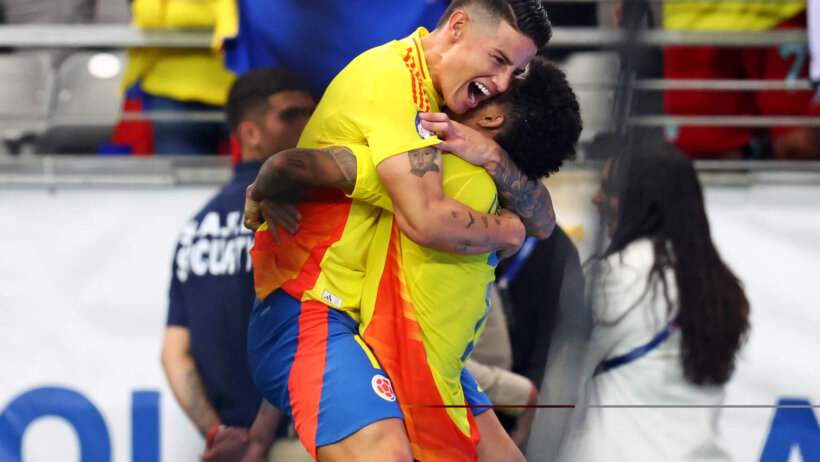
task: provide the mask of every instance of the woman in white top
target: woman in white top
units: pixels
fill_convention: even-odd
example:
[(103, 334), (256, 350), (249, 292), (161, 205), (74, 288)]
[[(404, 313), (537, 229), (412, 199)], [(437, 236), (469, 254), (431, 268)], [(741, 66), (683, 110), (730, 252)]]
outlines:
[(590, 407), (575, 424), (569, 444), (564, 448), (563, 460), (584, 462), (697, 461), (731, 461), (718, 436), (717, 422), (725, 386), (734, 369), (735, 358), (749, 327), (748, 316), (749, 306), (739, 281), (722, 261), (711, 240), (701, 189), (691, 161), (670, 145), (636, 147), (632, 155), (610, 159), (605, 168), (601, 186), (592, 198), (612, 240), (602, 257), (593, 259), (586, 268), (594, 324), (584, 368), (588, 380), (582, 390), (582, 403)]

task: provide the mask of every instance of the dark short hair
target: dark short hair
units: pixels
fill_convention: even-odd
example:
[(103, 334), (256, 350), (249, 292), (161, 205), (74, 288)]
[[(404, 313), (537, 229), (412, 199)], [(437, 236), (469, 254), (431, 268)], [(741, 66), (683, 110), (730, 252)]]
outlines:
[(296, 75), (283, 67), (263, 68), (249, 70), (237, 78), (230, 89), (227, 102), (225, 108), (228, 126), (231, 133), (235, 133), (240, 123), (245, 120), (251, 110), (268, 104), (269, 97), (283, 91), (302, 91), (310, 94), (309, 86)]
[(437, 27), (442, 27), (456, 10), (461, 10), (468, 6), (477, 6), (489, 14), (506, 22), (515, 29), (531, 39), (540, 51), (550, 40), (552, 33), (552, 27), (541, 0), (453, 0), (438, 22)]
[(539, 178), (558, 171), (564, 160), (572, 158), (582, 129), (582, 124), (579, 107), (575, 94), (567, 81), (565, 73), (554, 64), (542, 57), (535, 57), (529, 65), (525, 79), (516, 82), (501, 102), (504, 106), (504, 112), (507, 120), (495, 139), (509, 154), (517, 166), (530, 178)]

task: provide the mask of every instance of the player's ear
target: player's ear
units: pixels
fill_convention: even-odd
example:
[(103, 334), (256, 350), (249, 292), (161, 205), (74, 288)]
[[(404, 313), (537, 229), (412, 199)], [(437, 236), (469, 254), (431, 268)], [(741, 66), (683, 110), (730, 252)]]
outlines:
[(244, 120), (238, 125), (236, 133), (241, 145), (256, 146), (261, 143), (261, 133), (253, 122), (248, 120)]
[(463, 37), (469, 25), (470, 20), (465, 11), (457, 10), (449, 17), (447, 28), (448, 36), (453, 43)]
[(478, 121), (478, 125), (485, 129), (491, 130), (500, 129), (504, 123), (505, 119), (504, 113), (498, 112), (489, 112), (483, 115)]

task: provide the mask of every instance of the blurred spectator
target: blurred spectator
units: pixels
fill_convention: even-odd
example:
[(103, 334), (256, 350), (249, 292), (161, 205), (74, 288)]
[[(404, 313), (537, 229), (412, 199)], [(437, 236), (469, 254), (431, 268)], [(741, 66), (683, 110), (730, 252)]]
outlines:
[[(789, 80), (808, 77), (807, 49), (803, 45), (787, 44), (780, 47), (723, 48), (717, 47), (666, 47), (664, 58), (664, 74), (667, 79), (740, 79)], [(820, 157), (820, 131), (816, 128), (775, 126), (768, 129), (757, 129), (749, 127), (706, 127), (683, 126), (671, 128), (666, 132), (667, 140), (675, 144), (693, 158), (751, 158), (804, 159)], [(806, 1), (723, 1), (719, 2), (683, 1), (664, 3), (664, 27), (671, 30), (724, 31), (750, 31), (806, 29)], [(665, 91), (665, 112), (671, 115), (719, 115), (803, 116), (820, 115), (820, 105), (808, 91), (681, 91)]]
[(376, 0), (348, 0), (344, 1), (324, 0), (306, 2), (299, 0), (222, 0), (236, 5), (231, 15), (220, 15), (217, 30), (225, 39), (224, 45), (226, 65), (235, 72), (240, 73), (255, 67), (285, 66), (307, 80), (316, 95), (321, 95), (330, 82), (342, 68), (363, 51), (409, 34), (422, 25), (432, 31), (449, 2), (445, 0), (406, 0), (391, 2)]
[[(575, 424), (570, 441), (562, 453), (562, 460), (699, 461), (731, 460), (720, 441), (717, 425), (719, 407), (724, 401), (725, 386), (734, 370), (737, 353), (749, 329), (749, 305), (739, 281), (721, 259), (712, 242), (700, 187), (692, 162), (671, 145), (646, 145), (636, 148), (633, 155), (610, 159), (604, 169), (601, 186), (592, 198), (612, 239), (607, 249), (587, 265), (587, 280), (594, 325), (582, 372), (588, 380), (583, 391), (586, 416)], [(662, 406), (693, 406), (685, 409), (666, 408)], [(616, 409), (599, 406), (624, 406)]]
[[(584, 277), (578, 253), (566, 235), (554, 235), (557, 241), (551, 245), (553, 250), (547, 287), (555, 287), (554, 279), (560, 274), (560, 288), (554, 305), (548, 301), (545, 305), (545, 313), (541, 315), (541, 327), (526, 327), (526, 317), (519, 321), (519, 330), (528, 329), (532, 331), (542, 330), (547, 337), (546, 366), (540, 385), (539, 405), (558, 406), (574, 405), (578, 403), (581, 378), (581, 365), (587, 348), (592, 327), (592, 315), (584, 300)], [(554, 460), (569, 430), (574, 408), (538, 408), (525, 451), (529, 462), (545, 462)], [(532, 357), (538, 357), (539, 349), (535, 349)], [(549, 296), (546, 300), (551, 300), (555, 296)]]
[[(208, 50), (176, 49), (131, 49), (129, 53), (129, 61), (122, 85), (125, 90), (137, 84), (142, 93), (143, 111), (175, 111), (182, 112), (219, 110), (225, 103), (228, 91), (234, 78), (233, 74), (224, 68), (220, 54)], [(145, 29), (213, 29), (217, 18), (217, 3), (203, 0), (134, 0), (132, 4), (133, 26)], [(155, 121), (153, 125), (154, 151), (158, 154), (211, 154), (228, 152), (228, 130), (223, 122), (166, 121)], [(121, 132), (115, 135), (115, 143), (129, 143), (128, 137)], [(139, 139), (146, 137), (144, 133), (131, 136)]]
[[(498, 294), (507, 319), (512, 358), (511, 370), (536, 385), (540, 395), (537, 405), (574, 404), (578, 387), (579, 363), (590, 332), (583, 304), (583, 276), (578, 253), (568, 235), (557, 225), (549, 239), (531, 241), (515, 256), (500, 262), (496, 271)], [(528, 460), (550, 460), (566, 425), (567, 417), (560, 409), (531, 409), (523, 416), (518, 416), (518, 421), (514, 422), (505, 416), (499, 416), (507, 428), (515, 428), (511, 434), (515, 438), (525, 438), (527, 427), (531, 425), (530, 438), (525, 450)], [(548, 386), (547, 376), (560, 375), (560, 383)], [(481, 349), (486, 329), (473, 354)]]
[[(553, 27), (596, 27), (598, 24), (598, 11), (599, 5), (595, 2), (569, 2), (565, 3), (561, 2), (544, 2), (548, 14)], [(580, 47), (576, 48), (562, 47), (549, 47), (549, 46), (539, 51), (539, 55), (558, 62), (562, 61), (571, 53), (583, 50), (594, 50), (597, 48), (591, 47)]]
[[(5, 24), (6, 24), (7, 20), (6, 22), (5, 6), (2, 1), (1, 3), (0, 1), (0, 25)], [(0, 53), (5, 53), (9, 51), (10, 50), (6, 48), (0, 47)]]
[[(537, 404), (566, 404), (575, 402), (575, 391), (578, 387), (576, 363), (583, 357), (583, 351), (576, 347), (567, 350), (563, 335), (556, 330), (557, 323), (562, 322), (560, 328), (570, 331), (574, 344), (577, 337), (583, 345), (588, 338), (589, 328), (578, 330), (569, 325), (585, 317), (583, 310), (583, 276), (577, 250), (563, 229), (556, 227), (549, 239), (539, 240), (531, 238), (518, 254), (499, 263), (496, 284), (491, 293), (492, 307), (483, 332), (466, 365), (495, 405), (531, 406)], [(499, 409), (499, 417), (517, 444), (522, 445), (531, 429), (534, 439), (554, 439), (555, 430), (545, 432), (542, 425), (533, 427), (536, 408), (517, 408)], [(562, 377), (564, 388), (571, 389), (572, 394), (560, 393), (557, 389), (549, 390), (550, 400), (539, 399), (538, 389), (544, 380), (548, 356), (563, 356), (569, 352), (575, 353), (574, 360), (565, 364), (561, 361), (553, 360)], [(547, 450), (527, 451), (528, 461), (535, 457), (544, 457)], [(539, 413), (556, 411), (550, 409)]]
[[(591, 326), (583, 301), (584, 279), (577, 250), (563, 229), (556, 227), (549, 239), (541, 240), (530, 238), (519, 253), (499, 263), (496, 285), (491, 292), (492, 308), (484, 329), (466, 365), (494, 404), (523, 407), (498, 409), (499, 417), (517, 444), (522, 446), (528, 435), (532, 435), (526, 451), (528, 460), (552, 460), (570, 417), (559, 409), (536, 409), (530, 406), (537, 404), (555, 405), (576, 403), (581, 362)], [(548, 390), (546, 377), (551, 374), (560, 378), (551, 382)], [(543, 393), (539, 401), (539, 387)]]
[(89, 23), (94, 22), (96, 0), (62, 0), (58, 1), (50, 0), (0, 0), (0, 10), (5, 10), (5, 19), (8, 24), (56, 24), (79, 23)]
[[(248, 252), (253, 244), (253, 233), (241, 226), (246, 187), (254, 180), (263, 161), (280, 150), (294, 147), (315, 104), (305, 83), (289, 71), (278, 69), (252, 70), (238, 79), (231, 90), (226, 109), (228, 122), (241, 147), (241, 162), (236, 165), (234, 178), (183, 228), (175, 254), (170, 287), (168, 320), (162, 351), (162, 362), (170, 385), (180, 405), (212, 448), (205, 453), (205, 460), (219, 460), (226, 455), (244, 453), (248, 440), (248, 429), (254, 421), (262, 399), (249, 371), (246, 346), (249, 313), (255, 299), (252, 268)], [(281, 414), (269, 405), (259, 412), (278, 423)], [(269, 435), (262, 435), (269, 447), (272, 440)]]
[[(808, 5), (808, 26), (810, 54), (810, 78), (814, 85), (816, 91), (820, 81), (820, 0), (809, 0)], [(820, 95), (815, 94), (815, 100), (820, 99)]]
[(564, 303), (575, 306), (582, 296), (582, 282), (576, 293), (566, 293), (564, 289), (575, 284), (570, 279), (584, 280), (580, 270), (580, 259), (576, 248), (563, 229), (557, 225), (552, 235), (546, 240), (536, 241), (530, 254), (522, 259), (520, 269), (513, 274), (510, 270), (519, 256), (500, 261), (496, 271), (496, 275), (501, 286), (500, 292), (507, 315), (513, 354), (512, 370), (527, 377), (539, 386), (544, 376), (556, 313)]
[[(56, 2), (52, 0), (0, 0), (0, 24), (60, 24), (83, 23), (93, 23), (95, 19), (95, 8), (97, 0), (62, 0)], [(48, 50), (53, 60), (52, 64), (55, 68), (75, 50), (61, 48)]]
[(529, 432), (535, 409), (525, 407), (537, 404), (538, 394), (536, 386), (527, 377), (511, 372), (512, 362), (512, 352), (504, 306), (496, 290), (493, 286), (491, 290), (491, 307), (483, 331), (465, 364), (466, 367), (494, 405), (505, 406), (522, 406), (520, 407), (503, 407), (495, 409), (500, 416), (506, 416), (515, 420), (515, 427), (510, 433), (511, 438), (517, 445), (521, 445)]

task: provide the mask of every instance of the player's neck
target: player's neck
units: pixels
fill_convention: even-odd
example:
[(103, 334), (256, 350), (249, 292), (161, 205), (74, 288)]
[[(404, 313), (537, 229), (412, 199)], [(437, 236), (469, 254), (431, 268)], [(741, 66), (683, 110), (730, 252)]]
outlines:
[(425, 63), (434, 87), (439, 94), (441, 93), (439, 76), (440, 74), (440, 65), (445, 47), (446, 43), (442, 43), (443, 35), (439, 30), (434, 30), (430, 33), (420, 38), (421, 47), (424, 54)]

